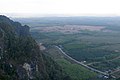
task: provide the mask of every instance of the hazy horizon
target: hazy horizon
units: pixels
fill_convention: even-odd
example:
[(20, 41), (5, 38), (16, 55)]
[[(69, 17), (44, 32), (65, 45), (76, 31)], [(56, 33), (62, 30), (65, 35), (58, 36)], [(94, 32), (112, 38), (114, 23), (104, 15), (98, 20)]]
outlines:
[(120, 1), (118, 0), (98, 0), (100, 1), (96, 0), (68, 0), (70, 1), (66, 0), (23, 0), (25, 1), (17, 0), (0, 0), (0, 12), (1, 10), (0, 14), (2, 15), (6, 15), (10, 17), (36, 17), (40, 16), (38, 17), (55, 16), (120, 16), (120, 7), (119, 3)]
[(120, 17), (120, 15), (109, 15), (111, 14), (97, 15), (98, 14), (93, 15), (87, 14), (89, 15), (79, 15), (65, 14), (38, 14), (24, 13), (26, 14), (18, 13), (0, 13), (0, 15), (9, 16), (7, 17), (16, 18), (35, 18), (39, 17), (37, 18), (42, 17)]

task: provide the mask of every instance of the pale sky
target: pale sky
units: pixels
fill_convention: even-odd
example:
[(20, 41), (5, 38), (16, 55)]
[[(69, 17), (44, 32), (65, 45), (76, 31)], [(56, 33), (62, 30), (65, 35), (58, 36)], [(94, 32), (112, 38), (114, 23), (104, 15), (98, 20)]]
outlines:
[(52, 15), (52, 16), (56, 15), (73, 16), (120, 16), (120, 0), (0, 0), (0, 14), (6, 14), (13, 17), (26, 17), (43, 16), (48, 16)]

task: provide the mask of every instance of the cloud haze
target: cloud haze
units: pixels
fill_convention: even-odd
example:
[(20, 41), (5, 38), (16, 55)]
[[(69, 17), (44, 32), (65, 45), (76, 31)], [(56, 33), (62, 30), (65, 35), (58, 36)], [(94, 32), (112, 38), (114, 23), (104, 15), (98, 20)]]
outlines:
[[(120, 6), (119, 4), (120, 0), (0, 0), (0, 13), (13, 13), (19, 16), (35, 16), (36, 14), (39, 15), (56, 14), (73, 15), (113, 15), (117, 16), (115, 15), (120, 15)], [(14, 16), (13, 14), (12, 16)]]

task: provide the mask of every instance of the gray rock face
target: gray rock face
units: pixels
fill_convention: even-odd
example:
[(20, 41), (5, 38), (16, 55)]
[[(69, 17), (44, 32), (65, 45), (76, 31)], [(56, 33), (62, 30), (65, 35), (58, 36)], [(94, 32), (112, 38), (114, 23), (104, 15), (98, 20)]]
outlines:
[(30, 35), (29, 28), (30, 30), (29, 26), (25, 25), (23, 26), (19, 23), (18, 22), (14, 22), (15, 24), (15, 31), (18, 36), (26, 36)]
[[(4, 16), (0, 16), (0, 80), (63, 80), (64, 77), (63, 76), (61, 68), (50, 58), (44, 55), (42, 50), (42, 52), (41, 53), (39, 46), (31, 36), (29, 32), (29, 27), (27, 25), (23, 26), (20, 23), (16, 22), (15, 22)], [(52, 64), (52, 68), (51, 66)]]
[[(41, 72), (42, 71), (38, 71), (39, 73), (37, 77), (36, 65), (37, 65), (36, 61), (39, 62), (40, 62), (42, 58), (40, 57), (42, 56), (39, 50), (39, 47), (38, 47), (36, 42), (34, 41), (30, 35), (29, 31), (29, 27), (27, 25), (23, 26), (19, 23), (18, 22), (14, 22), (8, 18), (4, 16), (0, 16), (0, 80), (1, 80), (1, 76), (6, 75), (5, 78), (7, 75), (8, 80), (10, 79), (15, 80), (17, 79), (22, 80), (36, 79), (38, 77), (40, 80), (39, 75)], [(45, 64), (42, 62), (41, 62), (42, 63), (41, 65)], [(4, 74), (1, 74), (2, 73)]]
[(3, 53), (4, 43), (4, 35), (5, 35), (4, 31), (0, 28), (0, 59), (4, 58), (3, 57)]

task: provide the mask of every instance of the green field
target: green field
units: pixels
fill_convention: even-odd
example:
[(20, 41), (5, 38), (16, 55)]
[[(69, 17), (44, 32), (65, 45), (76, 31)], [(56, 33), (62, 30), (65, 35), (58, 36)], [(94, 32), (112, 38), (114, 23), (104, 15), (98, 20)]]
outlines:
[[(81, 62), (85, 61), (84, 65), (85, 64), (89, 66), (104, 72), (114, 75), (118, 78), (120, 74), (120, 36), (120, 18), (118, 17), (78, 17), (67, 17), (69, 18), (61, 17), (55, 17), (51, 18), (45, 18), (29, 19), (25, 19), (18, 20), (24, 24), (27, 24), (31, 26), (31, 33), (34, 38), (39, 42), (46, 46), (46, 47), (54, 45), (60, 46), (64, 52), (65, 52), (70, 56), (75, 59)], [(93, 31), (89, 30), (78, 30), (78, 33), (70, 33), (70, 31), (69, 30), (74, 31), (74, 28), (72, 27), (71, 26), (76, 26), (74, 25), (79, 26), (83, 25), (88, 26), (94, 26), (94, 28), (100, 26), (106, 27), (104, 29), (100, 30)], [(57, 30), (52, 27), (58, 26), (61, 27), (65, 26), (70, 24), (70, 30), (68, 26), (68, 30), (68, 31), (65, 32), (70, 34), (65, 34), (64, 32), (66, 28), (64, 29), (58, 28)], [(50, 27), (48, 30), (41, 30), (42, 28), (44, 29), (46, 27)], [(52, 28), (55, 31), (51, 31), (51, 27)], [(63, 60), (58, 61), (61, 62), (65, 60)], [(69, 65), (69, 63), (66, 63), (65, 61), (65, 63)], [(60, 31), (64, 30), (63, 31), (63, 32)], [(65, 64), (60, 64), (63, 65)], [(24, 23), (23, 21), (24, 20)], [(115, 73), (112, 73), (113, 72)]]
[(86, 80), (88, 79), (93, 80), (91, 79), (96, 78), (97, 75), (99, 75), (83, 67), (82, 66), (72, 62), (65, 58), (65, 56), (63, 56), (61, 52), (56, 48), (52, 46), (53, 47), (49, 47), (47, 51), (49, 56), (53, 58), (62, 68), (64, 72), (72, 78), (72, 80)]
[(96, 32), (86, 31), (81, 33), (71, 34), (65, 34), (58, 32), (44, 32), (34, 31), (33, 29), (32, 34), (33, 36), (37, 41), (42, 43), (47, 46), (52, 45), (61, 45), (64, 51), (70, 56), (79, 61), (86, 61), (86, 63), (85, 64), (92, 67), (105, 72), (111, 71), (111, 72), (116, 70), (120, 65), (119, 64), (119, 58), (116, 58), (120, 56), (120, 37), (119, 33), (113, 32), (114, 33), (104, 32)]

